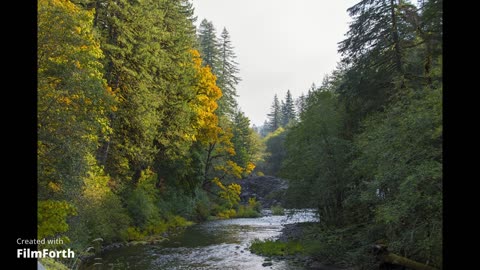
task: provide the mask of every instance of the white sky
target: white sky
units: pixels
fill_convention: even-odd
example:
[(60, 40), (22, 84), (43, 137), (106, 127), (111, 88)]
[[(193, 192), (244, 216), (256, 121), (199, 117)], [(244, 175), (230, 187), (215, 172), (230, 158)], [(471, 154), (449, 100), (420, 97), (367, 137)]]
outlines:
[(241, 81), (237, 87), (238, 101), (240, 107), (250, 119), (252, 124), (259, 126), (263, 123), (270, 108), (275, 93), (283, 100), (288, 89), (292, 92), (294, 98), (307, 91), (313, 83), (320, 85), (324, 75), (329, 74), (335, 67), (341, 56), (337, 52), (337, 43), (344, 39), (344, 35), (347, 31), (350, 18), (345, 10), (359, 1), (357, 0), (192, 0), (198, 25), (205, 18), (214, 23), (218, 37), (225, 26), (229, 32), (239, 65)]

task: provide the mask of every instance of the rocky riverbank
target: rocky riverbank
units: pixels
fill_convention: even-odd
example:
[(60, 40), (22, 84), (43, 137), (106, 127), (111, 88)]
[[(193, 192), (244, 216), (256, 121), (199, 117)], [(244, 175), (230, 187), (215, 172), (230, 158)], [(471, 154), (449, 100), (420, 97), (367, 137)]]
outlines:
[(242, 202), (248, 202), (248, 199), (254, 197), (259, 202), (260, 202), (263, 208), (269, 208), (274, 205), (285, 205), (285, 196), (288, 185), (287, 180), (271, 176), (252, 176), (245, 179), (240, 180), (239, 183), (242, 188), (240, 197)]

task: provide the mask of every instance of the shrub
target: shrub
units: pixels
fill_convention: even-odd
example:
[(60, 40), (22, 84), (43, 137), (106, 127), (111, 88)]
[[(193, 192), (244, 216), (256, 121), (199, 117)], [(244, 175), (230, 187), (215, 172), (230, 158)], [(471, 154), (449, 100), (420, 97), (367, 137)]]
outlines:
[[(161, 198), (157, 204), (157, 205), (161, 213), (166, 213), (170, 214), (177, 215), (190, 219), (194, 219), (196, 215), (196, 198), (185, 194), (180, 190), (174, 187), (167, 187), (168, 192), (163, 192)], [(163, 218), (167, 218), (167, 216), (162, 216)]]
[(236, 216), (236, 211), (233, 209), (226, 209), (228, 210), (224, 210), (218, 213), (217, 212), (217, 217), (218, 217), (222, 219), (228, 219)]
[(70, 204), (65, 201), (44, 200), (46, 201), (38, 201), (38, 210), (37, 214), (38, 222), (38, 238), (41, 239), (47, 237), (51, 237), (55, 236), (60, 233), (63, 233), (67, 231), (69, 227), (66, 221), (69, 215), (75, 215), (76, 211), (74, 207)]
[(285, 214), (284, 209), (281, 205), (275, 205), (277, 206), (272, 206), (271, 209), (272, 215), (283, 215)]
[(200, 221), (204, 221), (208, 219), (208, 218), (211, 214), (212, 209), (210, 200), (207, 195), (206, 192), (198, 188), (195, 192), (195, 198), (194, 202), (195, 202), (194, 210), (195, 216), (194, 215), (195, 220)]
[(243, 218), (249, 218), (258, 217), (262, 214), (260, 214), (261, 206), (259, 202), (257, 202), (255, 198), (249, 198), (248, 203), (247, 205), (240, 205), (238, 209), (236, 217)]
[(246, 206), (240, 205), (236, 215), (236, 217), (241, 218), (250, 218), (259, 217), (261, 214), (254, 209), (248, 206), (248, 205)]
[(267, 256), (279, 256), (292, 255), (304, 252), (304, 248), (300, 242), (296, 241), (283, 242), (270, 240), (260, 241), (262, 240), (255, 239), (252, 243), (250, 247), (251, 252), (257, 254)]
[(129, 227), (124, 231), (123, 236), (127, 241), (135, 241), (142, 240), (146, 237), (146, 233), (142, 232), (138, 228), (134, 227)]
[(150, 225), (155, 225), (161, 221), (160, 216), (159, 209), (155, 205), (153, 201), (143, 189), (137, 189), (133, 191), (128, 201), (128, 206), (127, 208), (133, 221), (134, 225), (140, 228), (145, 228)]

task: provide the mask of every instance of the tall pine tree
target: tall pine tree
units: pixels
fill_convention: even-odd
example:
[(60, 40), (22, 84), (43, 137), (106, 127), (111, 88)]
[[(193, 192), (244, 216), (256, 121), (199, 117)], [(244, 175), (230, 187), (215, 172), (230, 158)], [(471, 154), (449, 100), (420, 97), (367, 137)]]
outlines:
[(267, 122), (268, 124), (268, 128), (269, 132), (272, 132), (278, 129), (281, 125), (281, 116), (282, 118), (281, 110), (281, 106), (277, 95), (275, 94), (273, 102), (271, 106), (271, 109), (269, 114), (267, 114), (268, 118)]
[(285, 97), (285, 102), (282, 101), (282, 106), (281, 110), (282, 114), (281, 123), (282, 121), (282, 126), (287, 126), (290, 122), (295, 120), (296, 116), (295, 110), (295, 106), (293, 98), (289, 89)]
[[(233, 126), (232, 133), (233, 131), (232, 143), (233, 143), (236, 155), (233, 159), (237, 164), (247, 169), (247, 174), (251, 172), (253, 163), (256, 161), (256, 153), (257, 151), (254, 138), (254, 132), (252, 128), (250, 128), (250, 120), (245, 115), (242, 111), (238, 110), (233, 114)], [(251, 169), (248, 168), (250, 165)]]
[(218, 77), (218, 69), (220, 60), (219, 43), (216, 34), (216, 30), (212, 22), (210, 22), (205, 19), (203, 19), (199, 26), (198, 33), (198, 40), (199, 48), (204, 65), (209, 65), (213, 73)]
[(190, 143), (186, 134), (190, 132), (193, 113), (187, 102), (194, 98), (193, 79), (195, 72), (193, 66), (189, 65), (191, 58), (190, 49), (194, 46), (195, 36), (192, 20), (192, 8), (186, 1), (161, 1), (147, 0), (139, 2), (120, 0), (111, 1), (106, 4), (99, 0), (96, 24), (103, 41), (102, 45), (106, 55), (106, 79), (120, 98), (120, 103), (116, 112), (111, 114), (114, 132), (110, 141), (106, 141), (99, 156), (106, 166), (108, 172), (115, 178), (123, 181), (136, 180), (140, 177), (141, 172), (155, 163), (157, 167), (164, 161), (176, 159), (187, 153)]
[[(357, 111), (349, 116), (352, 128), (354, 131), (358, 128), (357, 123), (371, 112), (380, 110), (392, 97), (398, 93), (396, 89), (404, 88), (406, 75), (405, 70), (407, 60), (405, 53), (406, 47), (415, 37), (408, 29), (408, 24), (403, 16), (401, 7), (405, 5), (406, 1), (396, 0), (362, 0), (347, 10), (353, 18), (347, 33), (347, 38), (339, 43), (339, 51), (343, 55), (342, 62), (339, 67), (339, 72), (345, 73), (344, 79), (339, 84), (337, 92), (346, 103), (347, 111)], [(395, 85), (403, 85), (400, 88)]]
[(239, 82), (241, 80), (238, 76), (239, 71), (238, 64), (235, 60), (236, 56), (234, 50), (234, 48), (230, 39), (230, 36), (226, 28), (224, 28), (221, 34), (219, 45), (219, 51), (220, 53), (218, 71), (218, 79), (217, 84), (222, 90), (223, 95), (219, 101), (219, 105), (218, 114), (224, 114), (233, 115), (234, 112), (237, 106), (237, 103), (235, 99), (238, 96), (236, 92), (236, 86)]

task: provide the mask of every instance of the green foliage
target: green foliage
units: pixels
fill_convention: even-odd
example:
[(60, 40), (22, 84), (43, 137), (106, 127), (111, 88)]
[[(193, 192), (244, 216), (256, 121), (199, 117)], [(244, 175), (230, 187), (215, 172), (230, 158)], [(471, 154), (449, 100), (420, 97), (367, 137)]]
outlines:
[(74, 201), (78, 209), (78, 215), (71, 219), (70, 223), (73, 228), (67, 233), (72, 240), (72, 244), (75, 248), (82, 249), (94, 239), (99, 237), (103, 239), (105, 243), (110, 243), (124, 240), (121, 234), (130, 224), (131, 220), (118, 195), (112, 192), (109, 187), (110, 179), (101, 167), (97, 165), (94, 157), (90, 155), (87, 158), (90, 169), (88, 176), (84, 178), (83, 193)]
[(266, 125), (268, 133), (269, 132), (274, 132), (281, 127), (282, 122), (282, 114), (281, 107), (280, 103), (276, 94), (275, 93), (274, 99), (271, 106), (270, 113), (266, 116), (268, 116), (267, 125)]
[(66, 0), (43, 0), (38, 3), (38, 103), (37, 115), (38, 123), (37, 127), (38, 135), (38, 196), (40, 200), (54, 199), (59, 200), (70, 200), (78, 195), (81, 191), (82, 180), (89, 168), (85, 157), (96, 150), (101, 139), (108, 140), (108, 136), (111, 131), (107, 115), (112, 110), (113, 102), (113, 95), (102, 76), (103, 65), (99, 62), (103, 55), (98, 42), (94, 39), (93, 30), (93, 11), (85, 11)]
[(232, 218), (236, 216), (236, 212), (235, 209), (226, 209), (218, 212), (216, 216), (220, 218), (221, 219), (227, 219)]
[(203, 18), (199, 26), (198, 33), (198, 43), (203, 61), (203, 65), (210, 67), (211, 71), (218, 79), (217, 84), (222, 92), (222, 96), (218, 102), (218, 110), (215, 112), (220, 116), (227, 116), (231, 118), (237, 109), (237, 102), (234, 98), (238, 96), (236, 92), (236, 86), (240, 81), (238, 63), (235, 61), (236, 57), (229, 33), (226, 28), (223, 29), (219, 39), (217, 38), (216, 31), (213, 23)]
[(142, 241), (144, 240), (161, 238), (163, 233), (167, 232), (174, 233), (184, 228), (185, 227), (193, 225), (193, 222), (188, 221), (184, 218), (179, 216), (173, 215), (168, 215), (167, 219), (163, 219), (158, 222), (154, 224), (150, 224), (143, 229), (136, 227), (128, 227), (126, 230), (122, 231), (122, 235), (125, 240), (130, 241)]
[(260, 164), (259, 169), (263, 172), (268, 175), (278, 175), (279, 171), (280, 171), (281, 165), (286, 155), (285, 150), (284, 144), (288, 131), (281, 127), (274, 131), (275, 132), (270, 133), (264, 138), (264, 142), (266, 146), (265, 150), (267, 154), (264, 163)]
[(132, 193), (127, 202), (128, 206), (127, 207), (129, 214), (132, 219), (134, 225), (140, 228), (145, 228), (149, 225), (153, 225), (160, 222), (160, 215), (159, 210), (156, 206), (152, 198), (148, 196), (146, 192), (140, 189), (135, 189)]
[(206, 192), (198, 188), (195, 192), (195, 219), (199, 221), (206, 221), (211, 214), (212, 210), (212, 205), (210, 200)]
[(269, 240), (263, 241), (256, 239), (251, 243), (250, 249), (253, 253), (265, 256), (282, 256), (300, 254), (304, 252), (304, 247), (297, 241), (293, 241), (285, 242)]
[(168, 216), (157, 223), (148, 225), (144, 232), (145, 234), (150, 235), (154, 238), (159, 235), (165, 232), (169, 232), (173, 233), (178, 231), (185, 227), (189, 226), (193, 224), (193, 222), (188, 221), (184, 218), (180, 216), (174, 215), (169, 214)]
[(67, 218), (72, 215), (76, 215), (76, 210), (72, 205), (65, 201), (43, 200), (38, 202), (38, 208), (37, 212), (38, 220), (38, 239), (48, 238), (52, 238), (58, 236), (58, 235), (67, 231), (69, 227), (67, 223)]
[[(232, 121), (226, 116), (219, 121), (215, 111), (222, 93), (210, 68), (201, 66), (202, 60), (196, 50), (195, 30), (192, 4), (187, 1), (146, 1), (106, 0), (73, 2), (66, 0), (40, 0), (38, 6), (38, 237), (61, 237), (77, 251), (83, 250), (96, 238), (101, 238), (107, 243), (128, 240), (139, 240), (190, 225), (188, 220), (205, 220), (215, 213), (212, 200), (202, 189), (209, 190), (204, 184), (216, 177), (226, 183), (219, 193), (222, 198), (219, 207), (226, 217), (233, 216), (239, 201), (240, 186), (229, 182), (232, 178), (250, 174), (258, 157), (255, 138), (248, 126), (250, 122), (242, 113), (239, 117), (235, 148), (232, 142)], [(222, 35), (223, 49), (220, 84), (224, 90), (225, 107), (235, 107), (235, 85), (239, 82), (237, 65), (227, 30)], [(234, 162), (236, 147), (240, 166)]]
[(137, 241), (144, 240), (146, 236), (146, 233), (141, 232), (138, 228), (134, 227), (129, 227), (123, 232), (123, 236), (125, 240), (130, 241)]
[(441, 262), (442, 238), (441, 230), (442, 226), (442, 120), (441, 114), (442, 102), (442, 88), (431, 88), (414, 91), (410, 90), (407, 95), (388, 108), (385, 113), (373, 115), (365, 121), (365, 132), (358, 136), (357, 143), (361, 153), (352, 165), (356, 168), (362, 168), (370, 165), (368, 170), (357, 169), (360, 178), (364, 180), (365, 185), (360, 198), (361, 202), (370, 205), (375, 205), (373, 214), (376, 223), (383, 227), (392, 249), (415, 259), (426, 258), (439, 266)]
[(112, 137), (113, 143), (105, 141), (99, 155), (107, 171), (117, 182), (118, 186), (133, 181), (137, 181), (141, 171), (149, 167), (157, 171), (170, 163), (187, 156), (192, 140), (194, 112), (188, 102), (195, 98), (195, 69), (191, 62), (191, 50), (194, 44), (194, 33), (190, 17), (191, 11), (190, 6), (178, 1), (129, 1), (119, 0), (112, 4), (98, 5), (96, 22), (102, 39), (102, 47), (106, 55), (106, 79), (120, 98), (118, 109), (112, 115), (112, 126), (114, 130)]
[(365, 269), (372, 269), (379, 266), (375, 261), (375, 257), (371, 255), (371, 247), (372, 243), (365, 235), (363, 230), (358, 230), (363, 227), (355, 225), (338, 228), (330, 228), (323, 226), (315, 226), (308, 228), (300, 241), (304, 247), (305, 253), (319, 260), (341, 266), (345, 266), (357, 264), (362, 266)]
[[(221, 218), (256, 215), (260, 209), (258, 203), (252, 199), (247, 205), (239, 205), (240, 187), (232, 179), (248, 176), (255, 169), (273, 175), (279, 174), (291, 180), (286, 199), (292, 206), (317, 207), (322, 225), (313, 240), (302, 245), (265, 242), (265, 253), (284, 254), (305, 251), (331, 261), (346, 258), (340, 263), (368, 265), (367, 249), (375, 240), (385, 242), (391, 250), (411, 258), (438, 266), (442, 264), (442, 62), (442, 0), (420, 1), (418, 8), (405, 1), (361, 1), (348, 10), (355, 19), (339, 49), (344, 57), (337, 70), (327, 77), (320, 88), (314, 87), (298, 101), (300, 115), (295, 115), (293, 99), (288, 91), (284, 102), (275, 97), (266, 127), (269, 134), (262, 143), (250, 128), (248, 119), (236, 107), (235, 100), (238, 68), (228, 32), (224, 30), (219, 45), (212, 23), (205, 20), (200, 24), (198, 44), (203, 60), (196, 51), (195, 31), (192, 5), (186, 1), (157, 1), (97, 0), (93, 10), (88, 3), (84, 8), (67, 0), (39, 0), (38, 8), (38, 237), (73, 239), (68, 245), (82, 251), (93, 238), (101, 237), (107, 242), (144, 239), (191, 224), (186, 219), (205, 220), (214, 215)], [(269, 155), (262, 157), (263, 147)]]
[(233, 136), (231, 140), (235, 151), (235, 155), (232, 159), (235, 163), (244, 168), (245, 168), (244, 172), (242, 173), (242, 177), (246, 177), (252, 172), (255, 167), (255, 163), (263, 158), (260, 153), (262, 146), (260, 140), (254, 131), (250, 127), (250, 120), (246, 117), (244, 113), (240, 111), (236, 111), (233, 115), (233, 126), (232, 130)]
[(219, 180), (220, 179), (216, 178), (212, 181), (221, 189), (218, 193), (219, 197), (223, 200), (224, 205), (229, 209), (231, 209), (237, 206), (240, 201), (241, 186), (239, 184), (233, 183), (225, 187)]
[(44, 258), (40, 258), (39, 261), (44, 267), (45, 269), (52, 270), (69, 270), (70, 268), (60, 262), (59, 262), (52, 258), (46, 257)]
[(325, 260), (345, 265), (360, 265), (365, 268), (374, 266), (368, 251), (372, 243), (381, 242), (387, 245), (389, 250), (414, 260), (438, 267), (442, 264), (442, 87), (441, 1), (420, 2), (419, 9), (405, 1), (361, 1), (348, 10), (354, 18), (346, 39), (339, 45), (344, 57), (337, 70), (325, 78), (322, 87), (311, 89), (306, 97), (300, 99), (300, 121), (289, 127), (285, 142), (286, 154), (282, 164), (281, 176), (290, 179), (286, 202), (292, 207), (317, 207), (322, 225), (304, 244), (308, 252)]
[(258, 212), (260, 212), (262, 207), (260, 202), (257, 201), (255, 197), (252, 197), (248, 199), (248, 207), (253, 209)]
[(287, 156), (283, 164), (281, 175), (289, 179), (296, 180), (290, 182), (287, 199), (289, 204), (307, 207), (318, 207), (321, 219), (325, 222), (338, 224), (342, 221), (341, 213), (342, 203), (349, 178), (348, 173), (345, 169), (348, 165), (351, 146), (350, 142), (342, 138), (342, 122), (345, 114), (335, 95), (328, 88), (328, 83), (309, 95), (304, 113), (301, 117), (302, 121), (292, 128), (285, 141)]
[(185, 194), (182, 190), (178, 189), (174, 189), (174, 187), (167, 187), (168, 189), (163, 192), (161, 197), (157, 204), (159, 209), (161, 213), (169, 213), (185, 217), (191, 220), (196, 217), (195, 208), (198, 202), (199, 198), (189, 195)]
[(149, 226), (153, 226), (161, 222), (161, 217), (159, 208), (157, 206), (157, 202), (159, 198), (159, 191), (156, 187), (157, 175), (148, 169), (142, 172), (136, 188), (131, 193), (127, 201), (127, 208), (134, 225), (142, 229), (145, 229)]
[(229, 33), (225, 27), (220, 35), (219, 50), (219, 59), (218, 72), (214, 73), (218, 76), (218, 85), (222, 91), (223, 94), (218, 103), (220, 107), (218, 111), (219, 115), (233, 115), (238, 105), (235, 99), (238, 95), (237, 95), (235, 87), (242, 80), (238, 76), (239, 71), (238, 64), (235, 60), (236, 57)]
[[(337, 102), (334, 95), (328, 92), (314, 92), (307, 101), (307, 106), (300, 123), (293, 127), (287, 137), (287, 158), (284, 163), (284, 175), (291, 179), (288, 194), (289, 203), (295, 206), (305, 202), (305, 196), (318, 207), (322, 223), (325, 227), (318, 234), (319, 238), (304, 246), (311, 246), (307, 250), (316, 256), (348, 265), (357, 264), (367, 265), (373, 263), (365, 257), (369, 246), (377, 241), (385, 242), (391, 251), (421, 262), (428, 261), (434, 265), (441, 265), (442, 238), (441, 234), (442, 226), (442, 147), (441, 86), (432, 86), (427, 88), (402, 90), (402, 94), (381, 112), (370, 115), (361, 125), (361, 131), (352, 141), (344, 139), (342, 102)], [(335, 225), (334, 229), (329, 225)]]
[(201, 54), (203, 60), (203, 64), (210, 67), (213, 73), (218, 75), (219, 64), (220, 60), (220, 45), (216, 35), (216, 30), (212, 22), (205, 19), (203, 19), (199, 26), (198, 41)]
[(284, 103), (282, 100), (281, 113), (281, 124), (284, 128), (285, 127), (291, 123), (293, 121), (295, 121), (296, 117), (295, 107), (292, 95), (291, 94), (290, 90), (288, 90), (286, 94), (285, 101)]
[(271, 211), (272, 215), (285, 215), (285, 213), (284, 208), (280, 205), (276, 205), (271, 207)]
[(240, 218), (251, 218), (260, 217), (261, 215), (259, 212), (252, 208), (248, 206), (240, 205), (235, 217)]
[(246, 205), (239, 205), (238, 210), (236, 216), (238, 218), (253, 218), (261, 216), (260, 212), (261, 210), (261, 205), (254, 197), (248, 199), (248, 204)]
[(89, 201), (86, 198), (82, 203), (78, 203), (79, 207), (79, 214), (77, 218), (73, 219), (71, 223), (73, 227), (69, 234), (72, 239), (75, 246), (79, 248), (88, 244), (92, 239), (100, 237), (107, 243), (122, 241), (124, 240), (121, 233), (123, 231), (128, 227), (131, 222), (131, 219), (126, 210), (123, 208), (119, 198), (113, 194), (108, 194), (99, 201)]

